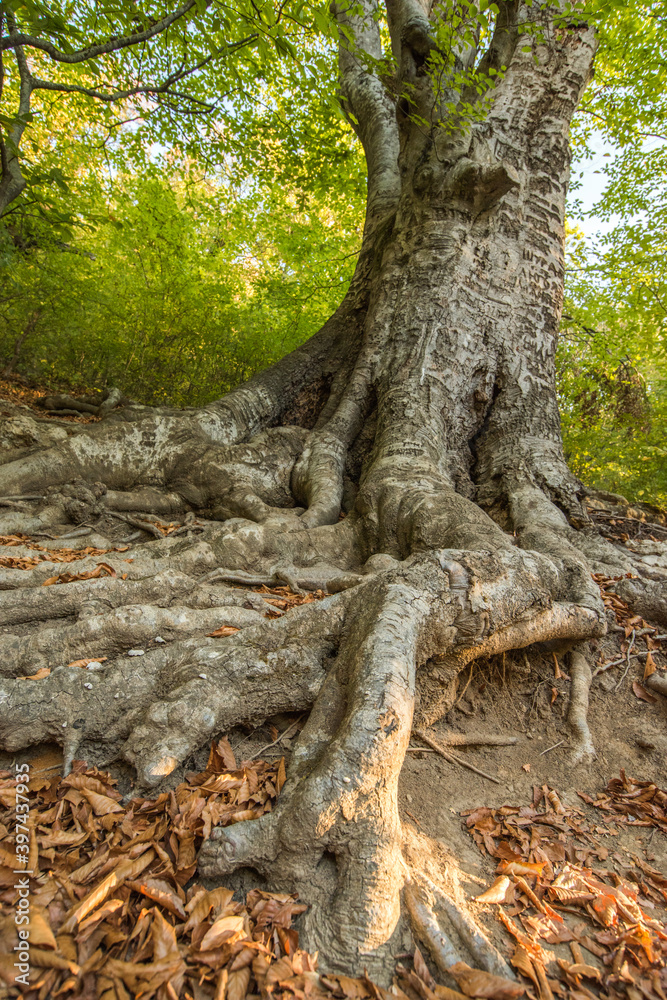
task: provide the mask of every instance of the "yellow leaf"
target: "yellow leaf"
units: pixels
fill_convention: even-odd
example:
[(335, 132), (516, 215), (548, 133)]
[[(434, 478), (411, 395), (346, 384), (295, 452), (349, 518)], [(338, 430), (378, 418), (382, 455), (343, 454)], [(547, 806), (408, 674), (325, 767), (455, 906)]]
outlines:
[(475, 897), (475, 901), (479, 903), (497, 904), (505, 901), (507, 891), (511, 883), (509, 878), (504, 875), (500, 875), (486, 891), (479, 896)]

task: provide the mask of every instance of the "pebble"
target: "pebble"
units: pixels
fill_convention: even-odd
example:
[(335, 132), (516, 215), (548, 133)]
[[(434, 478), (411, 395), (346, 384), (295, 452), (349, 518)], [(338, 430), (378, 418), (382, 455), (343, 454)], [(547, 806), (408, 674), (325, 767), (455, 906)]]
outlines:
[(145, 650), (141, 649), (130, 649), (127, 654), (129, 656), (140, 656), (145, 654)]
[(350, 783), (351, 779), (348, 777), (343, 777), (343, 779), (342, 779), (345, 784)]
[(207, 674), (203, 673), (201, 673), (197, 676), (201, 679), (207, 679)]
[(92, 689), (92, 684), (90, 683), (85, 683), (83, 687), (89, 690)]
[(154, 641), (159, 643), (163, 643), (167, 642), (160, 636), (156, 636), (158, 637), (155, 637)]

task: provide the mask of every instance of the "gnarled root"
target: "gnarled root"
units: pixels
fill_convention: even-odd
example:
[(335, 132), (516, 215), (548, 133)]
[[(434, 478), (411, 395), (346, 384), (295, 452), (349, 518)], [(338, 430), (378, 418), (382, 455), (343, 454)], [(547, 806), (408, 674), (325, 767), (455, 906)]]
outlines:
[(484, 932), (468, 914), (461, 900), (457, 902), (435, 884), (422, 872), (413, 872), (411, 882), (405, 887), (405, 899), (415, 935), (426, 944), (435, 962), (443, 973), (447, 974), (449, 967), (459, 961), (466, 961), (493, 974), (514, 980), (514, 973)]
[(4, 680), (0, 683), (0, 736), (6, 749), (13, 750), (45, 740), (61, 744), (70, 755), (82, 742), (107, 744), (109, 760), (120, 754), (135, 765), (140, 783), (154, 786), (209, 737), (234, 725), (274, 713), (308, 708), (313, 703), (324, 679), (323, 663), (331, 651), (341, 624), (345, 595), (333, 598), (327, 608), (317, 608), (317, 622), (312, 605), (299, 609), (287, 620), (251, 626), (237, 637), (188, 639), (150, 650), (140, 658), (120, 657), (109, 667), (91, 671), (76, 666), (59, 668), (40, 681)]
[(200, 855), (200, 868), (205, 875), (226, 874), (244, 866), (258, 869), (275, 883), (299, 891), (316, 905), (303, 920), (307, 945), (319, 949), (329, 967), (344, 969), (364, 965), (375, 975), (386, 978), (387, 958), (400, 914), (399, 894), (407, 873), (400, 853), (400, 828), (396, 796), (397, 782), (412, 723), (416, 666), (437, 651), (448, 651), (463, 665), (481, 650), (497, 651), (551, 636), (560, 619), (567, 620), (569, 633), (585, 638), (602, 632), (599, 612), (581, 606), (552, 604), (548, 589), (555, 567), (541, 557), (511, 549), (495, 554), (452, 551), (416, 556), (364, 585), (363, 594), (351, 591), (344, 633), (335, 666), (331, 668), (293, 758), (281, 797), (273, 813), (259, 820), (216, 831)]

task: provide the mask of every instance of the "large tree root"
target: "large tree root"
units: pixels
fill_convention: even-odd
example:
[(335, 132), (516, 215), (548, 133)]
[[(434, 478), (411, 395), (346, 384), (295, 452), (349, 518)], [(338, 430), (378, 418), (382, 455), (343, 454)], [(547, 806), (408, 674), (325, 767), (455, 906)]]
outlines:
[(580, 605), (553, 606), (544, 585), (550, 573), (545, 559), (511, 550), (493, 555), (445, 550), (435, 556), (416, 556), (364, 586), (363, 600), (351, 604), (338, 654), (299, 743), (280, 799), (273, 813), (256, 821), (216, 831), (199, 858), (204, 874), (224, 874), (249, 865), (282, 884), (291, 885), (318, 904), (303, 921), (308, 946), (321, 948), (331, 966), (348, 969), (352, 960), (381, 972), (399, 918), (399, 893), (406, 875), (400, 852), (400, 828), (396, 796), (398, 776), (411, 730), (415, 688), (415, 665), (437, 652), (459, 647), (462, 665), (472, 642), (477, 650), (502, 650), (550, 636), (554, 618), (566, 617), (570, 633), (586, 639), (603, 631), (600, 612)]
[[(0, 569), (0, 619), (6, 627), (48, 620), (51, 627), (8, 638), (0, 663), (0, 737), (8, 750), (47, 740), (62, 744), (67, 761), (93, 747), (98, 760), (121, 757), (133, 764), (142, 785), (157, 785), (216, 733), (284, 711), (312, 709), (292, 755), (285, 786), (273, 813), (214, 833), (199, 857), (202, 873), (221, 876), (240, 868), (255, 868), (275, 885), (298, 892), (313, 905), (303, 920), (304, 941), (321, 952), (326, 966), (342, 970), (363, 966), (383, 980), (400, 930), (401, 894), (408, 872), (402, 856), (396, 785), (413, 723), (419, 666), (421, 690), (437, 694), (417, 704), (419, 723), (431, 723), (448, 708), (446, 693), (459, 672), (474, 658), (557, 638), (577, 644), (605, 630), (604, 612), (597, 589), (570, 546), (557, 541), (570, 530), (558, 512), (546, 554), (524, 550), (473, 502), (459, 494), (429, 462), (384, 462), (381, 457), (361, 483), (354, 511), (338, 523), (339, 498), (326, 507), (322, 484), (342, 481), (340, 462), (323, 468), (320, 434), (294, 474), (303, 482), (313, 475), (311, 518), (278, 503), (302, 433), (281, 439), (280, 488), (256, 477), (245, 494), (237, 486), (255, 473), (233, 474), (235, 494), (221, 489), (223, 524), (205, 524), (196, 537), (170, 536), (64, 565), (46, 560), (29, 570)], [(80, 502), (113, 533), (114, 519), (104, 521), (104, 490), (87, 491), (77, 483), (49, 496), (51, 523), (62, 531), (66, 514), (78, 521)], [(296, 589), (338, 591), (272, 621), (267, 604), (249, 587), (286, 582)], [(498, 963), (479, 933), (459, 919), (454, 932), (478, 964)], [(42, 586), (51, 576), (92, 573), (102, 560), (116, 576)], [(209, 639), (203, 634), (223, 624), (240, 629), (235, 635)], [(35, 459), (22, 480), (9, 465), (13, 488), (25, 488), (36, 467)], [(244, 462), (266, 452), (266, 442), (247, 446)], [(65, 664), (90, 657), (103, 661), (91, 670)], [(151, 495), (135, 480), (133, 493), (147, 506)], [(26, 680), (41, 666), (52, 671), (41, 680)], [(345, 389), (337, 408), (354, 422), (354, 409), (345, 411)], [(178, 517), (178, 507), (170, 493), (165, 504)], [(144, 656), (124, 655), (139, 646)]]

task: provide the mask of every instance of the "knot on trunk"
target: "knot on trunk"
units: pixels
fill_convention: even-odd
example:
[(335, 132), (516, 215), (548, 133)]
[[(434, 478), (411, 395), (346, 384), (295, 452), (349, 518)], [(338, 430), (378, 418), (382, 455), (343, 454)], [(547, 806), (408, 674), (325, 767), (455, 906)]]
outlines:
[(487, 165), (463, 156), (454, 165), (446, 178), (444, 194), (450, 198), (464, 202), (477, 215), (491, 208), (509, 191), (520, 186), (521, 181), (518, 172), (507, 163), (499, 162)]

